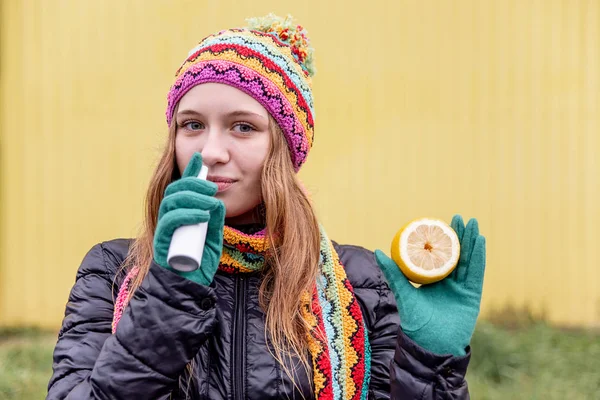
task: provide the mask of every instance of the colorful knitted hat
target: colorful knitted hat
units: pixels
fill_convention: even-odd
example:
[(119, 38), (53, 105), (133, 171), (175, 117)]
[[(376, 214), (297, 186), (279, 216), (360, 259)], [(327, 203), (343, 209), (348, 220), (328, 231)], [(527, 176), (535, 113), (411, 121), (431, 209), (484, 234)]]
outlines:
[(286, 138), (296, 172), (304, 162), (313, 143), (314, 125), (314, 108), (311, 87), (311, 78), (314, 74), (312, 49), (309, 44), (307, 33), (301, 26), (294, 23), (292, 17), (283, 18), (270, 14), (266, 17), (249, 19), (247, 28), (240, 28), (225, 30), (207, 37), (191, 50), (188, 57), (176, 73), (176, 79), (168, 94), (168, 104), (166, 112), (167, 123), (171, 125), (175, 104), (193, 87), (202, 83), (213, 82), (227, 84), (245, 92), (261, 103), (279, 125)]

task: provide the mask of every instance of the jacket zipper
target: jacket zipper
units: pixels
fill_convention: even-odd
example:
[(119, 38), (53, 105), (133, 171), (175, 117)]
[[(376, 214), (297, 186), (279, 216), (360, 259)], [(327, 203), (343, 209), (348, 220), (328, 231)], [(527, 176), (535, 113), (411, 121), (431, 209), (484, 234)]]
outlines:
[(245, 387), (244, 383), (245, 377), (245, 338), (246, 334), (245, 330), (246, 322), (245, 308), (246, 302), (246, 279), (242, 276), (236, 276), (236, 289), (233, 334), (233, 341), (232, 368), (233, 384), (232, 389), (233, 399), (238, 400), (245, 400), (245, 395), (244, 391)]

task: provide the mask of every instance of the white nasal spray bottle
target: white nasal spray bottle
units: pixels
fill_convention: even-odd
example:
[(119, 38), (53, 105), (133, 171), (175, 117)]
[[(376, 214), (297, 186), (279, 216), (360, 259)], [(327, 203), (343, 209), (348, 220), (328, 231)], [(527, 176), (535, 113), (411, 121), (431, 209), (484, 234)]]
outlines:
[[(170, 267), (178, 271), (186, 272), (190, 272), (198, 269), (201, 264), (208, 226), (208, 222), (198, 224), (181, 226), (174, 231), (169, 248), (167, 258), (167, 262)], [(208, 168), (203, 164), (197, 179), (206, 180), (208, 173)]]

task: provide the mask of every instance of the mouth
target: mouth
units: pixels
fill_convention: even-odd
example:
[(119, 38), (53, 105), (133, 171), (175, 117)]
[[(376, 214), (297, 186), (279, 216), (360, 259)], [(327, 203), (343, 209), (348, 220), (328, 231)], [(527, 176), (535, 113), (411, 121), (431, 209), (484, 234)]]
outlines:
[(225, 191), (231, 187), (236, 181), (236, 180), (228, 178), (216, 176), (208, 176), (208, 180), (216, 184), (218, 188), (217, 194)]

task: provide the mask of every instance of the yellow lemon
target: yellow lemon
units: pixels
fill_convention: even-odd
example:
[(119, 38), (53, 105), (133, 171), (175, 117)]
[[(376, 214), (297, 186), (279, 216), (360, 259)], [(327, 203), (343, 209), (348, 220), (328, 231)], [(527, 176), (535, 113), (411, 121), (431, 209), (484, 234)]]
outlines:
[(433, 283), (441, 280), (450, 274), (457, 265), (460, 254), (460, 245), (458, 237), (454, 230), (442, 220), (430, 218), (420, 218), (409, 223), (397, 232), (392, 242), (391, 253), (393, 259), (407, 278), (413, 282), (423, 284)]

